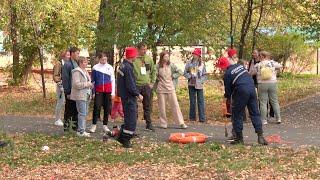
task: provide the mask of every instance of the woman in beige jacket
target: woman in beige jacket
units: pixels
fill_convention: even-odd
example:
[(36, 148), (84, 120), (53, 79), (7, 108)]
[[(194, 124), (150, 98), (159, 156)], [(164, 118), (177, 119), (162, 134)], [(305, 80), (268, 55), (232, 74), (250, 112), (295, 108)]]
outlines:
[(169, 54), (167, 51), (163, 51), (160, 55), (160, 61), (159, 61), (157, 70), (158, 70), (157, 74), (158, 74), (156, 83), (157, 85), (156, 89), (158, 100), (159, 111), (160, 125), (163, 128), (167, 128), (166, 106), (166, 102), (168, 102), (171, 107), (171, 109), (174, 120), (178, 121), (179, 124), (181, 128), (185, 129), (188, 127), (187, 126), (184, 122), (184, 121), (178, 102), (177, 98), (172, 74), (173, 74), (170, 67)]
[(76, 101), (76, 104), (78, 112), (78, 130), (77, 135), (79, 136), (90, 137), (90, 133), (85, 132), (86, 126), (86, 117), (88, 114), (88, 109), (91, 96), (91, 90), (93, 86), (90, 76), (87, 71), (86, 68), (88, 64), (88, 60), (84, 57), (79, 57), (78, 63), (79, 67), (75, 68), (72, 72), (72, 87), (70, 97), (72, 100)]

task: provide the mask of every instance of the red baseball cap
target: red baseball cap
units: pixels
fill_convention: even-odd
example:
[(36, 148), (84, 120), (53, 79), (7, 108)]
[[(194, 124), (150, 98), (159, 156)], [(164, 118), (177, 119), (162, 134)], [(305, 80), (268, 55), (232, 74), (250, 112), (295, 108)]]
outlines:
[(231, 64), (230, 64), (229, 60), (225, 57), (220, 57), (218, 60), (217, 64), (216, 62), (216, 67), (217, 67), (223, 70), (227, 69)]
[(138, 54), (138, 52), (136, 48), (134, 47), (127, 47), (125, 51), (125, 54), (126, 58), (136, 58)]
[(196, 55), (200, 57), (201, 57), (202, 52), (201, 54), (201, 48), (195, 48), (192, 54)]
[(228, 51), (227, 52), (229, 57), (231, 57), (237, 54), (237, 50), (232, 48), (233, 49), (228, 49)]

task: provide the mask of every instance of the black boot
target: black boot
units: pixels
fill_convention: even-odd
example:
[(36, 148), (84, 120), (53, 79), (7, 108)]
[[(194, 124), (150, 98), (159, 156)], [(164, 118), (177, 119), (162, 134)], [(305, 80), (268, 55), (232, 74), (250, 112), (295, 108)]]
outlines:
[(155, 131), (155, 130), (152, 124), (151, 123), (147, 123), (146, 128), (146, 130)]
[(244, 144), (243, 137), (243, 135), (241, 131), (240, 133), (236, 133), (236, 138), (235, 136), (234, 142), (233, 140), (230, 144), (236, 145), (237, 144)]
[(262, 145), (268, 145), (268, 143), (263, 136), (263, 133), (261, 132), (259, 132), (257, 133), (258, 137), (258, 143)]
[(132, 146), (131, 142), (130, 141), (131, 137), (132, 139), (132, 135), (125, 133), (122, 131), (121, 132), (117, 139), (116, 140), (121, 143), (124, 148), (131, 148)]

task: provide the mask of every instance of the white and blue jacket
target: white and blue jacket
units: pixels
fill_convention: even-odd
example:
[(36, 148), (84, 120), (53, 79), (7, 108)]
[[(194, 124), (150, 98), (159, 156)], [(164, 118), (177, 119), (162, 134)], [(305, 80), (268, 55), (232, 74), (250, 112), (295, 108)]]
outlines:
[(111, 93), (111, 95), (115, 95), (115, 80), (114, 71), (113, 67), (109, 64), (103, 64), (99, 63), (93, 66), (92, 75), (92, 82), (94, 83), (94, 87), (93, 91), (96, 92), (107, 93)]

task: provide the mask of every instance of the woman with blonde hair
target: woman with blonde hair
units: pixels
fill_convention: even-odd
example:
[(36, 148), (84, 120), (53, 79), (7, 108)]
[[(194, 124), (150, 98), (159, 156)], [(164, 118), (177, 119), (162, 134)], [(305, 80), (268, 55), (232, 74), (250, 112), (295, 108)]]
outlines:
[[(168, 102), (171, 108), (173, 118), (178, 122), (181, 128), (185, 129), (188, 127), (187, 126), (184, 122), (183, 116), (180, 109), (176, 94), (175, 87), (173, 80), (180, 72), (175, 68), (171, 68), (174, 66), (169, 60), (169, 52), (167, 51), (163, 51), (160, 55), (160, 60), (158, 64), (157, 65), (157, 74), (158, 74), (156, 82), (156, 90), (158, 101), (159, 110), (160, 126), (163, 128), (167, 128), (166, 106), (166, 102)], [(177, 71), (172, 71), (175, 69)]]
[(88, 62), (87, 58), (83, 57), (79, 57), (78, 62), (79, 67), (75, 68), (72, 72), (72, 86), (71, 90), (70, 99), (76, 101), (76, 106), (78, 113), (78, 126), (77, 135), (80, 136), (86, 137), (90, 137), (90, 133), (86, 133), (86, 118), (88, 114), (89, 103), (91, 98), (92, 93), (91, 93), (93, 85), (91, 82), (91, 79), (89, 74), (86, 69)]

